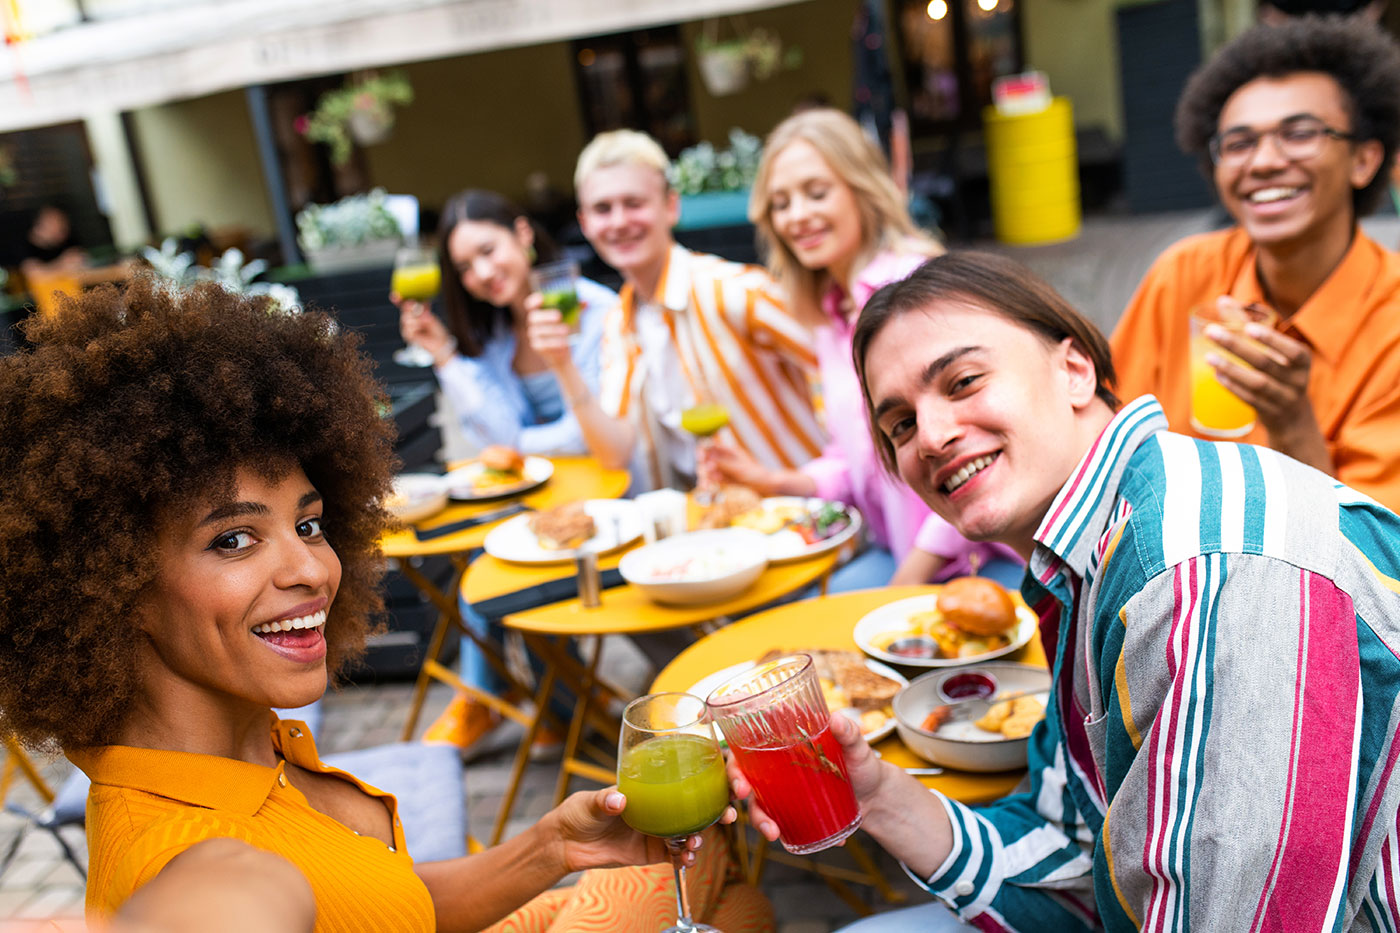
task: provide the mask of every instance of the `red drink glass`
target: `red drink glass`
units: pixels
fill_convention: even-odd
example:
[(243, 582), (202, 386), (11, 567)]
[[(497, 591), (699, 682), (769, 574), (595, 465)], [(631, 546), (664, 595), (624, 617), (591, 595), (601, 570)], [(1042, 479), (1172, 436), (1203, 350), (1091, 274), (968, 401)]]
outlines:
[(856, 831), (862, 818), (850, 783), (843, 754), (830, 729), (830, 713), (823, 698), (811, 657), (800, 653), (762, 664), (719, 685), (706, 700), (712, 717), (722, 731), (741, 771), (754, 789), (757, 801), (778, 825), (782, 844), (793, 854), (808, 854), (839, 844)]

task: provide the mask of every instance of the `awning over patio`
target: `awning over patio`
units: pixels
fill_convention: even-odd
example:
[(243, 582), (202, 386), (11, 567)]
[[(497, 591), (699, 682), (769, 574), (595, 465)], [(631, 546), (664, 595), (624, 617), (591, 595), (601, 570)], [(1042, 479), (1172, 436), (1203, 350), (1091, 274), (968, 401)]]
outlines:
[(244, 86), (612, 32), (786, 5), (801, 0), (203, 0), (189, 0), (177, 7), (71, 26), (0, 50), (0, 132), (59, 123), (93, 114), (138, 108)]

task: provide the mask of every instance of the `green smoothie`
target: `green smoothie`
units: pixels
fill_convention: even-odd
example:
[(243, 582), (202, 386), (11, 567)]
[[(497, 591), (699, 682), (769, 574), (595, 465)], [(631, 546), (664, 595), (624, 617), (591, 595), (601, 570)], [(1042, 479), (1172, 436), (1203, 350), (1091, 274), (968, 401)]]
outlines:
[(572, 326), (578, 318), (580, 305), (576, 290), (569, 288), (543, 292), (541, 305), (545, 308), (557, 309), (560, 313), (563, 323)]
[(660, 837), (677, 837), (700, 831), (718, 820), (729, 803), (729, 789), (723, 756), (715, 742), (696, 734), (657, 735), (626, 750), (618, 770), (618, 789), (628, 798), (622, 819), (639, 832)]

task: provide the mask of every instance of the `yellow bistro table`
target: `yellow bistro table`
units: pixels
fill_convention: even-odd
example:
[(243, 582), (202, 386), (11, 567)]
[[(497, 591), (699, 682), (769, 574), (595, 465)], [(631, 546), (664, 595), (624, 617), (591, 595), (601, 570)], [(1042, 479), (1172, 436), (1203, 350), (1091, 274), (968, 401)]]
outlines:
[[(772, 649), (789, 650), (816, 648), (860, 651), (853, 638), (854, 625), (867, 613), (896, 600), (938, 592), (938, 585), (889, 587), (828, 595), (786, 604), (754, 614), (710, 634), (681, 653), (655, 677), (652, 692), (686, 691), (709, 674), (747, 660), (755, 660)], [(944, 769), (942, 774), (918, 778), (928, 786), (962, 802), (973, 805), (991, 802), (1011, 792), (1025, 775), (1025, 769), (987, 774)], [(874, 884), (889, 901), (899, 900), (863, 847), (851, 840), (846, 847), (864, 873), (849, 872), (829, 865), (802, 864), (819, 873), (838, 895), (862, 913), (869, 910), (843, 887), (842, 881)], [(884, 759), (902, 768), (928, 765), (906, 747), (895, 732), (874, 746)], [(1022, 650), (1000, 659), (1045, 666), (1046, 660), (1037, 634)], [(761, 846), (756, 856), (749, 860), (749, 878), (756, 882), (767, 850)], [(794, 858), (782, 853), (768, 857), (795, 864)], [(742, 843), (744, 834), (735, 837)]]
[[(837, 560), (837, 552), (828, 552), (805, 560), (769, 566), (749, 590), (723, 601), (697, 606), (670, 606), (653, 603), (637, 588), (627, 584), (602, 591), (599, 607), (586, 608), (575, 598), (504, 616), (502, 624), (523, 634), (532, 651), (545, 660), (546, 668), (535, 697), (537, 707), (547, 702), (555, 680), (560, 680), (578, 697), (566, 740), (556, 795), (556, 804), (566, 795), (573, 775), (608, 784), (615, 780), (615, 770), (578, 759), (583, 726), (592, 717), (613, 739), (618, 725), (591, 716), (590, 703), (598, 686), (597, 669), (601, 654), (601, 639), (607, 635), (638, 635), (690, 627), (753, 610), (820, 581), (822, 589)], [(566, 651), (570, 638), (591, 643), (592, 654), (587, 666), (578, 664)], [(502, 809), (508, 811), (512, 802), (509, 798)], [(526, 737), (526, 748), (534, 736)]]
[[(867, 613), (896, 600), (938, 592), (938, 585), (891, 587), (842, 593), (782, 605), (750, 616), (709, 635), (684, 651), (654, 678), (653, 691), (685, 691), (707, 675), (746, 660), (753, 660), (774, 649), (797, 650), (806, 647), (860, 651), (852, 635), (856, 622)], [(1024, 776), (1024, 769), (986, 774), (945, 769), (943, 774), (920, 777), (926, 785), (971, 806), (991, 802), (1011, 792)], [(884, 759), (900, 767), (927, 766), (927, 762), (914, 755), (894, 733), (874, 745)], [(1000, 659), (1043, 666), (1047, 665), (1038, 635), (1018, 652)]]
[[(546, 509), (580, 499), (621, 497), (630, 481), (627, 471), (606, 469), (591, 457), (550, 458), (555, 468), (552, 477), (541, 487), (519, 496), (494, 499), (488, 502), (455, 504), (414, 526), (390, 531), (380, 541), (384, 555), (394, 560), (402, 574), (437, 607), (440, 613), (419, 673), (402, 739), (408, 741), (414, 734), (430, 678), (446, 682), (525, 726), (530, 718), (517, 707), (493, 695), (470, 687), (438, 660), (447, 635), (453, 629), (474, 641), (492, 666), (509, 683), (515, 683), (498, 650), (464, 624), (455, 598), (467, 569), (467, 557), (500, 521), (479, 525), (435, 538), (420, 541), (414, 529), (428, 530), (498, 510), (518, 501), (533, 509)], [(413, 557), (448, 555), (457, 570), (448, 586), (440, 590), (413, 565)]]

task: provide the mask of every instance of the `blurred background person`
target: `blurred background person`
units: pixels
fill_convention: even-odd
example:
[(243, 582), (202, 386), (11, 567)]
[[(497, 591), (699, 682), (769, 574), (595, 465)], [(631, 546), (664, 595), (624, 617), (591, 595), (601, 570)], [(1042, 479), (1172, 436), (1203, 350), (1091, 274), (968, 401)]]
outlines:
[(87, 262), (86, 253), (74, 237), (69, 216), (63, 208), (53, 203), (46, 203), (36, 210), (28, 229), (20, 244), (18, 266), (28, 281), (82, 268)]
[[(405, 342), (423, 347), (433, 356), (435, 374), (464, 435), (476, 452), (490, 445), (505, 445), (528, 455), (555, 456), (583, 455), (588, 452), (579, 424), (565, 403), (556, 376), (525, 338), (531, 267), (561, 258), (554, 241), (517, 207), (498, 193), (469, 188), (449, 198), (441, 212), (437, 236), (445, 324), (420, 302), (395, 299), (401, 309), (400, 328)], [(566, 336), (567, 353), (580, 378), (591, 391), (597, 391), (602, 323), (619, 298), (612, 290), (581, 276), (575, 283), (581, 306), (576, 330)], [(459, 692), (425, 733), (424, 740), (444, 742), (469, 750), (501, 723), (499, 714)], [(461, 675), (468, 684), (490, 693), (500, 693), (502, 681), (470, 638), (460, 639)], [(499, 640), (504, 634), (462, 600), (463, 620), (482, 636)], [(556, 730), (546, 728), (536, 742), (540, 755), (560, 745)]]
[[(580, 455), (588, 451), (577, 422), (565, 404), (558, 382), (543, 358), (524, 340), (531, 266), (558, 260), (561, 254), (551, 238), (510, 201), (493, 192), (470, 188), (451, 197), (442, 210), (437, 235), (445, 324), (420, 302), (399, 300), (401, 332), (405, 341), (417, 344), (432, 353), (435, 372), (466, 437), (476, 450), (499, 443), (535, 455)], [(584, 277), (576, 281), (581, 308), (577, 331), (568, 339), (570, 357), (585, 385), (596, 392), (603, 319), (618, 300), (615, 292)]]
[(788, 313), (763, 270), (688, 250), (675, 242), (671, 232), (679, 217), (679, 198), (666, 177), (670, 163), (660, 145), (644, 133), (621, 129), (596, 136), (580, 154), (575, 175), (581, 230), (602, 259), (622, 273), (625, 281), (619, 304), (605, 322), (599, 387), (590, 387), (568, 350), (567, 333), (556, 310), (538, 310), (531, 315), (530, 342), (554, 369), (591, 450), (605, 466), (632, 469), (635, 491), (668, 486), (687, 489), (695, 480), (695, 439), (681, 426), (682, 411), (702, 403), (721, 404), (729, 416), (724, 435), (764, 465), (789, 469), (812, 458), (821, 450), (822, 432), (813, 410), (807, 381), (815, 363), (809, 331)]
[(1241, 336), (1218, 326), (1205, 335), (1219, 348), (1204, 359), (1225, 391), (1254, 408), (1255, 426), (1238, 439), (1268, 446), (1334, 476), (1395, 510), (1400, 507), (1400, 257), (1371, 240), (1356, 222), (1382, 199), (1400, 135), (1400, 47), (1389, 35), (1362, 17), (1301, 17), (1276, 26), (1258, 25), (1223, 47), (1191, 77), (1177, 105), (1178, 144), (1201, 161), (1236, 226), (1182, 240), (1154, 262), (1120, 320), (1111, 341), (1124, 397), (1150, 392), (1160, 400), (1173, 430), (1203, 436), (1192, 418), (1191, 313), (1204, 306), (1262, 305), (1278, 314), (1276, 327), (1251, 324)]
[(797, 319), (812, 328), (819, 367), (823, 415), (830, 440), (820, 456), (792, 470), (763, 465), (732, 443), (720, 441), (706, 450), (703, 465), (764, 495), (818, 496), (855, 505), (866, 519), (872, 544), (833, 575), (829, 588), (835, 591), (928, 582), (970, 572), (975, 566), (1015, 587), (1022, 567), (1009, 550), (968, 542), (906, 486), (881, 469), (872, 444), (851, 355), (852, 329), (866, 300), (883, 285), (902, 278), (944, 248), (912, 222), (882, 154), (851, 117), (833, 108), (803, 110), (780, 123), (767, 138), (752, 191), (750, 213), (771, 273)]

